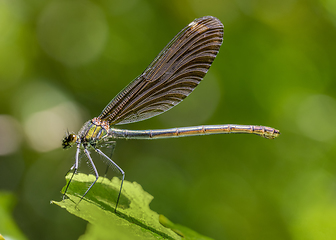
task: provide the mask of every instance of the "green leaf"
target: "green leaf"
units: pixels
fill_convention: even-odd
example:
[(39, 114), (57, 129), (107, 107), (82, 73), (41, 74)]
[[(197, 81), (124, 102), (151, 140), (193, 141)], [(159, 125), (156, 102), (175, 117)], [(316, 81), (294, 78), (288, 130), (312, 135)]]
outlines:
[[(116, 214), (114, 210), (120, 186), (120, 180), (114, 177), (111, 182), (108, 178), (100, 177), (96, 183), (81, 202), (78, 204), (82, 195), (88, 187), (95, 179), (94, 175), (76, 174), (72, 180), (67, 193), (68, 198), (59, 202), (53, 201), (51, 202), (65, 209), (69, 212), (89, 222), (86, 233), (80, 237), (80, 240), (93, 239), (128, 239), (133, 240), (140, 239), (166, 239), (177, 240), (181, 239), (210, 240), (210, 238), (205, 237), (185, 227), (173, 223), (163, 216), (151, 210), (149, 205), (153, 198), (149, 193), (145, 192), (138, 183), (125, 181)], [(67, 183), (71, 175), (66, 176)]]

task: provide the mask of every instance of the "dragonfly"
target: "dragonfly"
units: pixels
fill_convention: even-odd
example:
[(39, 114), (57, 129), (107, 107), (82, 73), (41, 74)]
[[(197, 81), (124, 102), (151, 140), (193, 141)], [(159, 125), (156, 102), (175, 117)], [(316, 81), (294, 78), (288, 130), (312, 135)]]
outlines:
[(67, 149), (76, 145), (75, 163), (68, 171), (73, 171), (63, 195), (63, 200), (73, 178), (78, 171), (80, 159), (79, 155), (83, 152), (92, 168), (96, 179), (87, 189), (77, 204), (81, 201), (94, 185), (99, 178), (99, 174), (89, 151), (97, 152), (103, 159), (120, 172), (122, 179), (115, 207), (116, 213), (125, 177), (125, 173), (112, 159), (100, 149), (110, 143), (114, 148), (118, 139), (156, 139), (203, 135), (237, 133), (244, 133), (255, 134), (268, 139), (273, 139), (279, 136), (280, 130), (264, 126), (231, 124), (219, 125), (209, 125), (150, 130), (132, 130), (116, 128), (115, 125), (121, 125), (140, 121), (154, 117), (167, 111), (183, 101), (200, 83), (212, 64), (218, 52), (223, 41), (224, 27), (220, 20), (211, 16), (206, 16), (194, 20), (177, 34), (142, 73), (117, 94), (103, 110), (100, 115), (86, 122), (78, 133), (67, 133), (62, 142), (62, 148)]

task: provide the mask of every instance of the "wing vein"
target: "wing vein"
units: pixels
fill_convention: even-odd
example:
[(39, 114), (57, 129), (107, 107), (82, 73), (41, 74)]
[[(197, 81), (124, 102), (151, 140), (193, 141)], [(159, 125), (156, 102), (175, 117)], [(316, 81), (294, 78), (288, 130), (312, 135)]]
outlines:
[(208, 16), (202, 18), (196, 19), (177, 34), (159, 54), (140, 76), (135, 79), (118, 94), (104, 109), (98, 118), (108, 121), (110, 125), (130, 123), (147, 119), (162, 113), (170, 109), (178, 104), (194, 90), (206, 74), (218, 52), (223, 40), (223, 24), (216, 18)]

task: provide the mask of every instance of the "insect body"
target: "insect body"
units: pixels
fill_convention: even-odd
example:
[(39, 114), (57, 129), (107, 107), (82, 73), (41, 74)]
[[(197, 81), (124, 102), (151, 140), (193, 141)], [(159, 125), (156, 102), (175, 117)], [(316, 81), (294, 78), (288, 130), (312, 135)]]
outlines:
[(86, 191), (80, 200), (81, 201), (97, 180), (99, 175), (88, 149), (92, 149), (104, 158), (123, 175), (115, 209), (117, 208), (124, 179), (125, 173), (113, 160), (100, 150), (101, 145), (107, 142), (115, 145), (115, 139), (151, 139), (229, 133), (252, 133), (270, 139), (276, 138), (281, 132), (273, 128), (261, 126), (228, 124), (224, 125), (211, 125), (153, 130), (131, 130), (115, 128), (114, 125), (118, 125), (140, 121), (153, 117), (170, 109), (179, 103), (192, 92), (201, 81), (210, 67), (218, 52), (223, 40), (223, 24), (215, 17), (208, 16), (196, 19), (178, 33), (159, 54), (143, 73), (122, 90), (103, 110), (99, 116), (85, 123), (78, 134), (68, 134), (63, 140), (62, 145), (64, 149), (77, 145), (75, 163), (70, 170), (73, 170), (73, 174), (65, 190), (65, 194), (71, 182), (72, 177), (78, 170), (80, 150), (84, 152), (95, 173), (96, 179)]

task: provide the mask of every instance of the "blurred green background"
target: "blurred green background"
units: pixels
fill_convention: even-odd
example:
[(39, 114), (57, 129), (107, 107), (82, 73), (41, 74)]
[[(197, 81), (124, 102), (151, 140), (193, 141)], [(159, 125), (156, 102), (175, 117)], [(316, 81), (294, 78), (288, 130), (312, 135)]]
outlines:
[(268, 140), (252, 135), (222, 135), (149, 141), (118, 141), (113, 159), (126, 171), (126, 180), (139, 182), (154, 198), (150, 208), (176, 222), (215, 239), (241, 240), (246, 239), (291, 239), (295, 240), (336, 239), (336, 66), (336, 0), (293, 0), (271, 1), (220, 0), (126, 1), (104, 0), (93, 1), (77, 0), (72, 1), (0, 0), (0, 233), (12, 239), (75, 239), (85, 232), (86, 223), (54, 205), (50, 205), (50, 200), (61, 200), (60, 190), (65, 183), (64, 175), (74, 162), (75, 149), (61, 150), (61, 141), (67, 129), (77, 132), (84, 122), (96, 116), (119, 91), (144, 70), (165, 45), (185, 26), (197, 17), (212, 15), (220, 19), (225, 26), (223, 45), (209, 72), (198, 88), (182, 103), (170, 111), (156, 118), (120, 127), (132, 129), (143, 129), (227, 123), (265, 125), (280, 129), (282, 134), (277, 140)]

